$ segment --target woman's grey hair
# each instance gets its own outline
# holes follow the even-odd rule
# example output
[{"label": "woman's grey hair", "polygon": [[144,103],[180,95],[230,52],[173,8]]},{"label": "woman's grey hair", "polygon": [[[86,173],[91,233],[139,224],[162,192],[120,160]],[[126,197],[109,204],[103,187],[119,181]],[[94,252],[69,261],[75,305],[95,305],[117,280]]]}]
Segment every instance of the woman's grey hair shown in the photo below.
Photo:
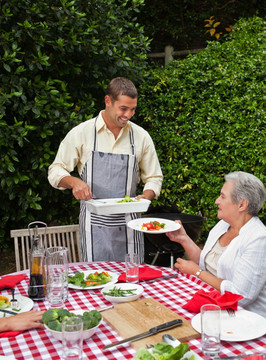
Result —
[{"label": "woman's grey hair", "polygon": [[265,201],[265,188],[263,183],[255,176],[249,173],[244,172],[240,171],[236,171],[231,173],[230,173],[225,176],[225,181],[234,183],[234,187],[231,194],[233,202],[237,204],[244,199],[248,202],[248,207],[247,209],[249,214],[255,217],[263,206]]}]

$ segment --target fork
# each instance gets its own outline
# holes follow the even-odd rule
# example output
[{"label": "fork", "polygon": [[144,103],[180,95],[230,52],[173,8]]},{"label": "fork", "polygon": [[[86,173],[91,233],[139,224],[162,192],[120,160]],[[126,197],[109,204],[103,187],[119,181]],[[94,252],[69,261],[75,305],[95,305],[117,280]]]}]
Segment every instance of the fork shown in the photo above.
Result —
[{"label": "fork", "polygon": [[234,317],[235,315],[235,310],[231,308],[229,308],[228,307],[227,312],[230,317]]}]

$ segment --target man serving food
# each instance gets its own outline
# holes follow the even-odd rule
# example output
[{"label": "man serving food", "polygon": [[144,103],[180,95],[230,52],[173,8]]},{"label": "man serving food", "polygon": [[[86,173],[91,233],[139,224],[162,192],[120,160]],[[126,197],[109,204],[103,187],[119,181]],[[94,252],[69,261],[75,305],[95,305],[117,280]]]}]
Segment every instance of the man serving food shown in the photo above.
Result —
[{"label": "man serving food", "polygon": [[[133,83],[125,78],[119,77],[112,80],[108,85],[105,98],[105,110],[101,111],[98,116],[82,123],[71,130],[61,143],[55,159],[49,168],[48,177],[50,184],[54,187],[62,190],[68,188],[72,189],[73,196],[80,201],[80,215],[79,219],[81,239],[81,251],[83,261],[124,261],[126,252],[134,252],[139,254],[142,262],[144,258],[144,241],[142,233],[126,227],[127,222],[138,217],[135,213],[126,214],[100,215],[92,213],[87,209],[85,201],[95,198],[122,198],[126,196],[135,197],[137,185],[140,179],[145,184],[142,194],[137,197],[151,200],[159,195],[163,178],[159,162],[153,142],[149,134],[141,127],[130,121],[135,112],[137,105],[137,91]],[[77,165],[80,178],[69,175]]]}]

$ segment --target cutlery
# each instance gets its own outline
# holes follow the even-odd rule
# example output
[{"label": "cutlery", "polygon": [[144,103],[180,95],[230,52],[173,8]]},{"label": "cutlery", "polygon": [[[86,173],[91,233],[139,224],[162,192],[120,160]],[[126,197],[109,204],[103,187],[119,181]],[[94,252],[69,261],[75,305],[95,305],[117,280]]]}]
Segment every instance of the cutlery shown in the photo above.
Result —
[{"label": "cutlery", "polygon": [[15,299],[14,295],[14,291],[15,291],[13,287],[11,290],[12,294],[12,298],[10,302],[11,304],[11,308],[15,310],[18,310],[19,308],[18,300],[16,299]]},{"label": "cutlery", "polygon": [[9,314],[16,315],[19,313],[14,311],[4,309],[0,309],[0,312],[8,313]]},{"label": "cutlery", "polygon": [[133,336],[117,342],[113,343],[110,344],[103,347],[103,350],[109,349],[109,348],[120,345],[125,343],[129,343],[147,337],[157,334],[159,332],[166,330],[171,329],[178,326],[182,325],[182,323],[183,323],[181,319],[176,319],[171,321],[170,321],[154,327],[145,332]]},{"label": "cutlery", "polygon": [[140,282],[148,282],[152,283],[156,281],[165,280],[165,279],[174,278],[179,276],[179,274],[171,274],[173,275],[169,275],[156,278],[147,280],[140,280]]},{"label": "cutlery", "polygon": [[228,307],[227,312],[230,317],[234,317],[235,315],[235,310],[231,308],[229,308]]},{"label": "cutlery", "polygon": [[251,356],[263,356],[266,360],[266,353],[252,353],[248,354],[243,354],[231,356],[221,356],[214,358],[217,359],[221,359],[230,360],[237,359],[241,359]]},{"label": "cutlery", "polygon": [[105,307],[97,309],[95,309],[99,312],[102,312],[113,308],[114,306],[115,305],[110,305]]},{"label": "cutlery", "polygon": [[169,334],[164,334],[162,337],[162,341],[174,347],[174,348],[178,346],[179,344],[180,346],[180,341],[175,338],[175,337]]}]

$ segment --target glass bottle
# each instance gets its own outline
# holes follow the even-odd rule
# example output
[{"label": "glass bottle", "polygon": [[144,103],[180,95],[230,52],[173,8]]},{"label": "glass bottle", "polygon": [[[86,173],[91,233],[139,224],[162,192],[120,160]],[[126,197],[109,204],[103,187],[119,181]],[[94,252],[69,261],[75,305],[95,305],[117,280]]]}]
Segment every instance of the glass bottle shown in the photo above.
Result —
[{"label": "glass bottle", "polygon": [[[43,245],[42,240],[38,232],[38,225],[45,226],[47,229],[47,224],[39,221],[35,221],[28,225],[29,232],[31,239],[30,264],[30,280],[29,284],[28,295],[31,299],[35,301],[44,300],[46,294],[45,273],[45,253]],[[46,228],[45,230],[45,237],[46,235]]]}]

